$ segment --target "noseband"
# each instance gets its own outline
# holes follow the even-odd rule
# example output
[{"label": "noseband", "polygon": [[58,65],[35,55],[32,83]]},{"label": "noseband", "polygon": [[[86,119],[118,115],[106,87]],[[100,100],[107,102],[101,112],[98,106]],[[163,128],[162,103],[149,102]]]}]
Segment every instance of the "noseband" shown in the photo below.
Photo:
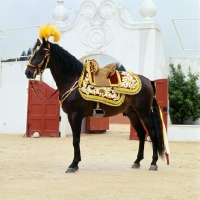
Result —
[{"label": "noseband", "polygon": [[[45,52],[45,54],[40,63],[36,65],[31,64],[32,59],[36,53],[40,48],[42,46],[38,46],[30,58],[27,64],[27,66],[34,68],[35,68],[34,75],[33,73],[33,78],[37,77],[35,76],[39,74],[40,76],[40,80],[42,83],[42,74],[47,67],[47,65],[50,59],[50,50],[50,46],[48,46],[49,48],[44,48]],[[41,70],[41,68],[45,60],[46,59],[45,67]]]}]

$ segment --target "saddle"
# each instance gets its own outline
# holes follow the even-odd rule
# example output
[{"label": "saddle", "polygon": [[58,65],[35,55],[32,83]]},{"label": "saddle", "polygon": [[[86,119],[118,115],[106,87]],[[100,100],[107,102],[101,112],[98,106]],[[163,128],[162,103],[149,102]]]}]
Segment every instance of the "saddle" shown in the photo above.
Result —
[{"label": "saddle", "polygon": [[91,60],[87,60],[86,63],[86,70],[88,71],[90,84],[101,87],[104,86],[119,86],[121,83],[121,81],[119,73],[116,69],[116,63],[111,63],[101,68],[100,69],[98,62],[93,59]]},{"label": "saddle", "polygon": [[96,108],[94,108],[92,116],[97,118],[105,116],[105,110],[101,109],[99,103],[101,103],[112,106],[118,106],[122,104],[125,98],[125,94],[132,95],[137,94],[140,90],[142,86],[140,79],[137,75],[132,72],[120,71],[120,72],[116,70],[116,64],[114,63],[109,64],[102,68],[99,67],[98,63],[94,60],[87,60],[82,64],[84,64],[84,68],[78,82],[79,86],[79,93],[83,99],[97,102]]}]

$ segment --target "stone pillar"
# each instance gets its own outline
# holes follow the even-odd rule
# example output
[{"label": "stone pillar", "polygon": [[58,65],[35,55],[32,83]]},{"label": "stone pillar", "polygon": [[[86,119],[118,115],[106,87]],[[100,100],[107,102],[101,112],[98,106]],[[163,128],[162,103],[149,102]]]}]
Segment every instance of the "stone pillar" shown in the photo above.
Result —
[{"label": "stone pillar", "polygon": [[139,54],[140,59],[139,60],[139,73],[144,75],[153,80],[160,78],[166,78],[167,75],[165,71],[166,71],[166,61],[163,44],[161,31],[159,25],[157,25],[153,17],[156,15],[156,7],[155,3],[151,0],[144,0],[140,7],[140,13],[143,17],[143,21],[141,22],[145,27],[146,25],[146,29],[140,29],[139,32],[139,44],[140,42],[139,49],[140,53]]}]

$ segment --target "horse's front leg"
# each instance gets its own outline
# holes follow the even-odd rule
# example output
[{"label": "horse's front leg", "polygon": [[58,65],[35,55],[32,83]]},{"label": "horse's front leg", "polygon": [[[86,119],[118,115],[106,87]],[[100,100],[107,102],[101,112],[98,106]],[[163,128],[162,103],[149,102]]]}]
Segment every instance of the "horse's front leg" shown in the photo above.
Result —
[{"label": "horse's front leg", "polygon": [[73,113],[72,117],[68,117],[70,125],[71,125],[73,136],[73,140],[74,154],[74,158],[71,164],[68,168],[66,172],[74,172],[78,170],[79,169],[78,164],[81,160],[80,144],[80,140],[81,126],[83,117],[80,117],[80,114],[76,113]]}]

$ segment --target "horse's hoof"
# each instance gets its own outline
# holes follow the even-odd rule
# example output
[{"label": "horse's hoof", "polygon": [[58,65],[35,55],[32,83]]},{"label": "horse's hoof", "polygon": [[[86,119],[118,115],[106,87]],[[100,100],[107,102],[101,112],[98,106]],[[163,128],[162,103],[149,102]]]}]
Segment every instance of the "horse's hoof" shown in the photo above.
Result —
[{"label": "horse's hoof", "polygon": [[67,173],[74,173],[76,170],[77,172],[79,168],[77,167],[73,168],[68,168],[66,172]]},{"label": "horse's hoof", "polygon": [[140,164],[135,163],[131,166],[133,167],[131,168],[138,169],[140,168]]},{"label": "horse's hoof", "polygon": [[76,170],[73,168],[68,168],[66,172],[67,173],[74,173]]},{"label": "horse's hoof", "polygon": [[158,170],[158,169],[157,165],[150,165],[149,171],[150,170],[154,171]]}]

